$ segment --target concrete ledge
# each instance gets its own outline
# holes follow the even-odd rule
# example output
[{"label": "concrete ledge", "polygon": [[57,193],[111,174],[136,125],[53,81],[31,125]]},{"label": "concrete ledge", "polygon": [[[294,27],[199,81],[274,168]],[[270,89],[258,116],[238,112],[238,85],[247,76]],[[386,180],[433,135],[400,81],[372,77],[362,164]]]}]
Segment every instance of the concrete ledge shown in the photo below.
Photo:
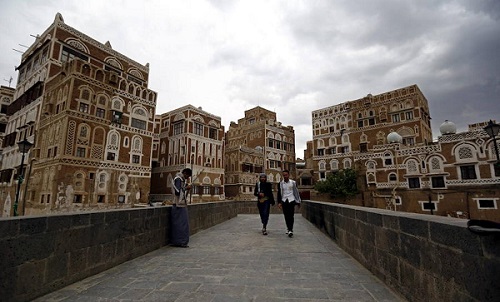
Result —
[{"label": "concrete ledge", "polygon": [[338,245],[351,255],[383,281],[410,301],[496,301],[500,295],[500,282],[498,278],[500,270],[500,237],[498,233],[485,236],[479,236],[469,231],[466,226],[467,221],[462,219],[428,215],[408,213],[322,202],[304,201],[302,208],[303,216],[336,241]]}]

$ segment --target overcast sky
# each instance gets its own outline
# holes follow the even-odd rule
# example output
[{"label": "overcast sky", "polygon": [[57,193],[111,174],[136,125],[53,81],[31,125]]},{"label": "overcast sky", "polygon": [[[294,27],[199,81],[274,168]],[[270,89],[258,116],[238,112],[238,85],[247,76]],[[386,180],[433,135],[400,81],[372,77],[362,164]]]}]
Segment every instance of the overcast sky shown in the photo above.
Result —
[{"label": "overcast sky", "polygon": [[157,115],[190,104],[221,117],[226,130],[231,122],[243,117],[245,111],[258,105],[276,112],[278,120],[295,128],[297,157],[303,158],[306,141],[312,140],[311,111],[363,97],[370,93],[374,95],[414,84],[418,85],[429,102],[434,137],[438,137],[440,124],[447,119],[456,123],[459,131],[465,131],[468,124],[493,119],[500,122],[500,1],[496,0],[369,0],[364,1],[344,0],[249,0],[245,1],[221,0],[144,1],[80,0],[0,0],[0,79],[6,87],[11,76],[14,88],[18,74],[13,68],[20,64],[21,54],[12,49],[23,51],[35,41],[31,35],[41,34],[53,21],[57,12],[61,13],[66,24],[103,43],[110,41],[113,49],[142,64],[150,63],[149,88],[158,92]]}]

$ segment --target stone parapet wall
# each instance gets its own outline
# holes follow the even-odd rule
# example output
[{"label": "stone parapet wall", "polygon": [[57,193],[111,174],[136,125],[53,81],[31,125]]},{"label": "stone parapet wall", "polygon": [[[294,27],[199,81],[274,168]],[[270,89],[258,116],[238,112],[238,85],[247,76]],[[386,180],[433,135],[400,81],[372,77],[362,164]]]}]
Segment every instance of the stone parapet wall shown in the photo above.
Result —
[{"label": "stone parapet wall", "polygon": [[467,221],[462,219],[428,215],[407,213],[321,202],[304,201],[302,208],[303,216],[331,237],[337,244],[388,285],[410,301],[496,301],[500,295],[500,233],[480,236],[469,231],[466,226]]},{"label": "stone parapet wall", "polygon": [[[169,239],[170,206],[113,210],[100,212],[78,213],[38,217],[20,217],[0,219],[0,301],[28,301],[113,267],[166,245]],[[237,216],[237,202],[218,202],[189,205],[190,233],[192,234]]]}]

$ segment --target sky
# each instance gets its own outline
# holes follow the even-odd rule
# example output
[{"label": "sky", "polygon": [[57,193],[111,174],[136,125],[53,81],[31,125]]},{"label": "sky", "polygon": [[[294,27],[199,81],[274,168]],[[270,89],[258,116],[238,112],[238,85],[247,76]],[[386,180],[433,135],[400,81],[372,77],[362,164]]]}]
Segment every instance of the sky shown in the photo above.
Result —
[{"label": "sky", "polygon": [[142,0],[77,0],[0,0],[0,85],[9,86],[8,78],[13,77],[11,87],[15,87],[17,75],[14,67],[20,64],[21,52],[34,42],[34,35],[41,34],[53,23],[56,13],[61,13],[66,24],[102,43],[110,42],[114,50],[142,64],[150,63],[149,89],[158,92],[156,113],[160,114],[190,104],[220,117],[227,131],[230,123],[244,117],[244,111],[257,106],[276,112],[278,121],[295,128],[296,157],[303,158],[306,142],[312,139],[311,111],[364,97],[368,94],[378,94],[415,84],[419,86],[429,103],[434,138],[439,135],[439,126],[446,120],[454,121],[459,132],[466,131],[468,124],[491,120],[500,121],[500,0],[376,0],[364,1],[342,0]]}]

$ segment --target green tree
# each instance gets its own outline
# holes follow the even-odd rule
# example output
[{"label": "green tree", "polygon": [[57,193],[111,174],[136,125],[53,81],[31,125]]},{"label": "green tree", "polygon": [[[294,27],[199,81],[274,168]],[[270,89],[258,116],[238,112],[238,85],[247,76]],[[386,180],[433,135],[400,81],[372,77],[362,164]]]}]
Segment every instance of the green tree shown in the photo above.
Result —
[{"label": "green tree", "polygon": [[331,198],[342,198],[345,200],[357,194],[358,192],[356,181],[356,171],[353,169],[345,169],[329,174],[324,181],[316,182],[315,188],[318,192],[323,193],[329,193]]}]

